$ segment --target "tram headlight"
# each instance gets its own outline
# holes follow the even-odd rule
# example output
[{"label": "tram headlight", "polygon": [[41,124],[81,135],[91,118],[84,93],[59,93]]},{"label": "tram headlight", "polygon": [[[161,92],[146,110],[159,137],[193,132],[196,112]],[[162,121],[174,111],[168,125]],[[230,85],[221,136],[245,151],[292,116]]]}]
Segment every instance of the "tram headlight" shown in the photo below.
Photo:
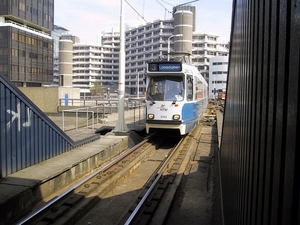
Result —
[{"label": "tram headlight", "polygon": [[154,114],[148,114],[148,119],[154,119]]},{"label": "tram headlight", "polygon": [[180,120],[180,115],[176,114],[174,115],[173,116],[173,120]]}]

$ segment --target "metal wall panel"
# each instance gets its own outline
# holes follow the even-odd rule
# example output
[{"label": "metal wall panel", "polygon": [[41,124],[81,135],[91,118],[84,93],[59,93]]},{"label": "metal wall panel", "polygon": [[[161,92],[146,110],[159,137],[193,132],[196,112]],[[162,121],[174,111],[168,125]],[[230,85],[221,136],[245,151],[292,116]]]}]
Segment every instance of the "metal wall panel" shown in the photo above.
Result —
[{"label": "metal wall panel", "polygon": [[300,150],[299,98],[300,38],[300,0],[233,0],[231,41],[228,74],[227,92],[223,124],[222,141],[220,150],[221,172],[224,216],[224,224],[246,224],[300,224],[299,208],[300,176],[299,170]]},{"label": "metal wall panel", "polygon": [[51,120],[37,107],[17,88],[5,77],[0,75],[0,127],[1,131],[0,148],[0,179],[8,175],[35,164],[68,151],[75,147],[75,143]]}]

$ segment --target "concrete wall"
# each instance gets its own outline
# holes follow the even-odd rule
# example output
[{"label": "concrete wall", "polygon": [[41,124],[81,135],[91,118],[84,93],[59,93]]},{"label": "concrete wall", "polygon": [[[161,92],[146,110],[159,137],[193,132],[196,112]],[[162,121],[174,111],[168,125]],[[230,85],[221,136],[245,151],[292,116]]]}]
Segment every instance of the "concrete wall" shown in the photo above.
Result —
[{"label": "concrete wall", "polygon": [[59,99],[64,99],[67,93],[69,99],[80,99],[80,89],[78,88],[53,87],[20,87],[19,89],[38,107],[45,113],[57,113],[58,111],[59,103]]}]

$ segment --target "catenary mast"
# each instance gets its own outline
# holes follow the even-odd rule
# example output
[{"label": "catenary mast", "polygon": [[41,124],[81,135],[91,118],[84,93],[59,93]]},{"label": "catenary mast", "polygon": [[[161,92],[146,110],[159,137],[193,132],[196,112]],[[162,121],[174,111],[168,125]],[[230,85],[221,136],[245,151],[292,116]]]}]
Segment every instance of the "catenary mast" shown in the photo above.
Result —
[{"label": "catenary mast", "polygon": [[124,115],[124,108],[125,88],[125,28],[123,14],[124,8],[124,4],[123,0],[120,1],[121,6],[120,17],[120,43],[119,64],[119,84],[118,89],[119,87],[118,98],[119,102],[118,107],[118,120],[116,126],[112,132],[127,132],[129,131],[126,125]]}]

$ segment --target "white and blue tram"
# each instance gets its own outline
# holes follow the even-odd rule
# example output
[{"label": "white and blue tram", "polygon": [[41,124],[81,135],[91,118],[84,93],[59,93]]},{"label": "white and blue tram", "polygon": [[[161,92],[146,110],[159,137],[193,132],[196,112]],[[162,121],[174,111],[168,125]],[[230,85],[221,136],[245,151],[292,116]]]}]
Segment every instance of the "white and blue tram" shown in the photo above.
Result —
[{"label": "white and blue tram", "polygon": [[207,90],[208,86],[206,81],[195,66],[183,62],[165,61],[160,61],[156,62],[149,62],[147,66],[147,71],[146,84],[147,88],[146,99],[146,132],[149,133],[162,131],[164,134],[168,133],[167,130],[178,131],[180,135],[184,135],[190,132],[196,125],[207,106],[208,101]]}]

